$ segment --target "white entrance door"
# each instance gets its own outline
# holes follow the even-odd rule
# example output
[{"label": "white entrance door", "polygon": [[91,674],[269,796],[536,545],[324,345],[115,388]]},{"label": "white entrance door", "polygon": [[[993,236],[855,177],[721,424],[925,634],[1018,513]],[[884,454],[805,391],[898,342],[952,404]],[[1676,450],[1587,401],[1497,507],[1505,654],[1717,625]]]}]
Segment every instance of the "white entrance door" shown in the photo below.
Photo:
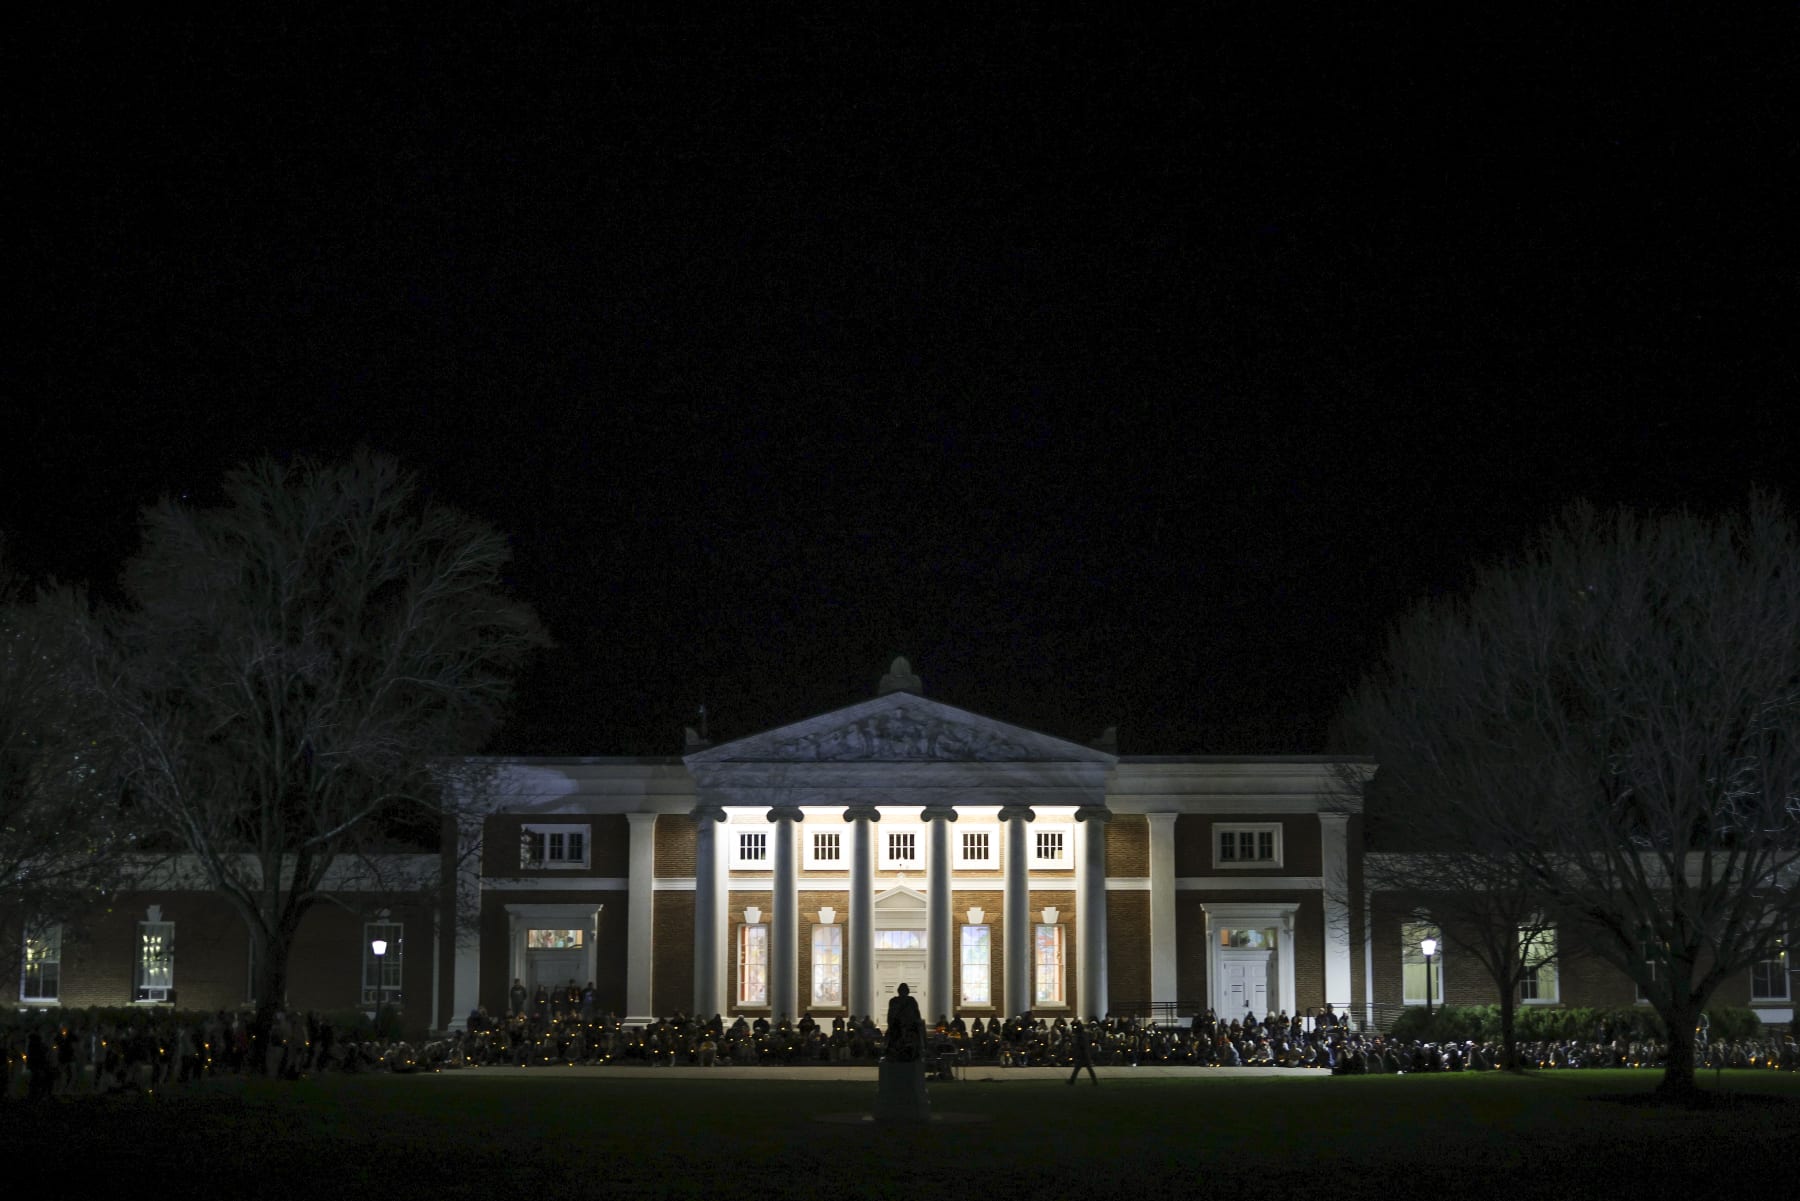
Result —
[{"label": "white entrance door", "polygon": [[579,987],[583,984],[582,975],[586,969],[586,954],[584,950],[533,950],[527,952],[528,977],[526,982],[534,997],[538,986],[542,985],[554,995],[566,987],[569,980],[574,979]]},{"label": "white entrance door", "polygon": [[888,1002],[896,995],[899,984],[906,983],[927,1021],[931,1020],[925,986],[927,968],[925,953],[921,951],[890,949],[877,949],[874,959],[874,975],[876,1012],[872,1015],[877,1024],[885,1029]]},{"label": "white entrance door", "polygon": [[1270,962],[1272,951],[1220,951],[1219,958],[1221,980],[1216,993],[1219,999],[1216,1009],[1221,1019],[1229,1020],[1241,1017],[1249,1010],[1260,1017],[1267,1013],[1271,982]]}]

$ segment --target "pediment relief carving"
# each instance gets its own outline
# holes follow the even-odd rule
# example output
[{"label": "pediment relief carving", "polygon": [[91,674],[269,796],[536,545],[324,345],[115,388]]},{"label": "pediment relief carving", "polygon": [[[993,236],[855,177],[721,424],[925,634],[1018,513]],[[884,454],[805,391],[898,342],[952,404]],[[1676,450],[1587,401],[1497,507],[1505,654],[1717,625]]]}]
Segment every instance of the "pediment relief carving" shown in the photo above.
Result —
[{"label": "pediment relief carving", "polygon": [[777,757],[802,761],[837,762],[864,760],[879,761],[1011,761],[1033,758],[1032,747],[996,730],[945,720],[938,716],[919,713],[905,706],[869,714],[840,726],[773,741],[770,748]]}]

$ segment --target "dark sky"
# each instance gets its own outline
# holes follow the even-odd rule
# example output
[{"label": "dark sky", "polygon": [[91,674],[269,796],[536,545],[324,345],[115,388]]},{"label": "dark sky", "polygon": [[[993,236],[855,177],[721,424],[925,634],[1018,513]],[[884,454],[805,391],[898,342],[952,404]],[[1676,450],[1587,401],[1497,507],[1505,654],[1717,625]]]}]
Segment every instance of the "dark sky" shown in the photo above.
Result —
[{"label": "dark sky", "polygon": [[1799,501],[1793,17],[1771,5],[1766,27],[1642,8],[1578,16],[1475,4],[1416,20],[1290,5],[1172,6],[1169,18],[1052,22],[1020,4],[976,28],[928,24],[904,6],[856,4],[736,26],[661,19],[665,5],[531,5],[448,26],[405,7],[367,3],[214,26],[184,13],[36,17],[11,50],[10,191],[19,211],[6,262],[23,315],[6,359],[0,521],[17,566],[108,587],[133,542],[136,510],[165,492],[207,497],[227,467],[255,455],[385,449],[516,539],[515,582],[560,643],[532,672],[497,750],[670,754],[704,702],[716,737],[735,736],[867,697],[890,657],[909,654],[933,697],[1082,741],[1116,723],[1124,753],[1317,751],[1332,708],[1410,602],[1462,583],[1471,562],[1510,551],[1572,499],[1719,508],[1762,482]]}]

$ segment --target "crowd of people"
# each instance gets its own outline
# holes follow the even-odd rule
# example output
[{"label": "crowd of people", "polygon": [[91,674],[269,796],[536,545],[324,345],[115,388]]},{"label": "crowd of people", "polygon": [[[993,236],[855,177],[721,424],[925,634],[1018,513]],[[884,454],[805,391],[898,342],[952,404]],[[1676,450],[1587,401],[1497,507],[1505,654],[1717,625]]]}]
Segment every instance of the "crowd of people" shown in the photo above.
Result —
[{"label": "crowd of people", "polygon": [[[148,1091],[222,1075],[255,1074],[286,1078],[331,1072],[411,1072],[498,1066],[627,1065],[717,1068],[815,1064],[872,1065],[883,1055],[884,1033],[870,1016],[796,1021],[675,1015],[644,1025],[627,1025],[614,1014],[596,1011],[591,989],[516,1000],[504,1017],[475,1009],[463,1031],[414,1041],[343,1031],[318,1014],[277,1013],[266,1041],[253,1038],[250,1014],[224,1012],[198,1017],[148,1013],[113,1019],[69,1014],[53,1026],[18,1027],[5,1032],[5,1096]],[[1282,1013],[1225,1020],[1209,1012],[1183,1024],[1110,1017],[1086,1021],[1026,1015],[1010,1019],[939,1019],[927,1027],[924,1059],[943,1075],[965,1066],[1066,1067],[1087,1059],[1099,1066],[1289,1067],[1353,1074],[1491,1070],[1502,1066],[1501,1048],[1490,1042],[1406,1042],[1356,1028],[1328,1011],[1305,1020]],[[1520,1062],[1528,1068],[1661,1068],[1666,1046],[1632,1030],[1609,1036],[1520,1043]],[[1800,1065],[1800,1052],[1792,1035],[1701,1043],[1701,1066],[1795,1071]]]}]

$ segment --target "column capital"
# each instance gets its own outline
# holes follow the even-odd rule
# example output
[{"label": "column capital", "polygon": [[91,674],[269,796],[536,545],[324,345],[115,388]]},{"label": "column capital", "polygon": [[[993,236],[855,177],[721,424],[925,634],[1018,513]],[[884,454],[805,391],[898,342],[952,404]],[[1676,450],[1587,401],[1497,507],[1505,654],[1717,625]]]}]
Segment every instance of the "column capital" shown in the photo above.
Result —
[{"label": "column capital", "polygon": [[715,803],[703,802],[696,805],[690,812],[689,816],[697,821],[706,820],[721,822],[726,820],[727,814],[724,807]]},{"label": "column capital", "polygon": [[1035,820],[1035,811],[1028,805],[1013,804],[1002,807],[999,811],[998,816],[1001,821],[1007,821],[1021,819],[1027,822]]},{"label": "column capital", "polygon": [[1327,810],[1321,811],[1318,815],[1322,825],[1331,824],[1346,826],[1351,815],[1347,812]]},{"label": "column capital", "polygon": [[766,821],[777,822],[784,820],[799,822],[804,820],[801,808],[796,804],[778,804],[767,810]]},{"label": "column capital", "polygon": [[651,812],[634,812],[625,814],[629,824],[634,825],[653,824],[658,814]]},{"label": "column capital", "polygon": [[921,819],[927,822],[938,821],[955,822],[958,818],[958,813],[952,805],[930,805],[923,808],[921,812]]},{"label": "column capital", "polygon": [[866,820],[878,822],[882,819],[878,806],[872,803],[858,803],[845,806],[842,819],[847,822],[853,822],[859,820]]},{"label": "column capital", "polygon": [[1085,805],[1078,808],[1074,816],[1078,822],[1086,822],[1090,821],[1100,823],[1110,822],[1114,815],[1110,809],[1103,805]]}]

